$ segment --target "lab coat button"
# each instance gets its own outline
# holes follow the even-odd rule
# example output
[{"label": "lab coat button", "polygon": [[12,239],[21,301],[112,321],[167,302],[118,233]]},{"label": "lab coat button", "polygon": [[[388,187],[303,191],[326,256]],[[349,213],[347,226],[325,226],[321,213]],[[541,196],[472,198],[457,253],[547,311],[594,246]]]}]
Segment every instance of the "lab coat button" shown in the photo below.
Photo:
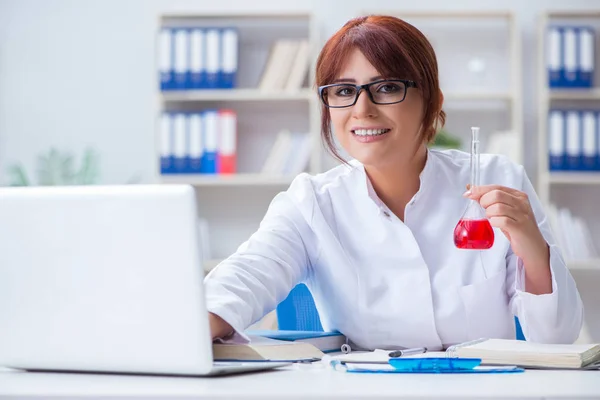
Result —
[{"label": "lab coat button", "polygon": [[389,212],[384,210],[383,213],[385,216],[389,218],[390,217],[390,213]]}]

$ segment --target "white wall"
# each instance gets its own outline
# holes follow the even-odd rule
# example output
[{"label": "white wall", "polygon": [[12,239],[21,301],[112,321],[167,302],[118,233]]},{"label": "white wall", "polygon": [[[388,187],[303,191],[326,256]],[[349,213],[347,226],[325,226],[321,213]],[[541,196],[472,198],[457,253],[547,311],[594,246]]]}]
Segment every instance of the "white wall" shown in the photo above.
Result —
[{"label": "white wall", "polygon": [[[328,37],[348,19],[365,10],[389,10],[393,4],[394,9],[434,9],[438,10],[509,9],[516,12],[522,27],[523,54],[533,54],[535,47],[535,30],[539,13],[546,9],[565,9],[564,0],[513,0],[499,1],[463,0],[459,1],[435,0],[424,1],[354,0],[318,1],[246,0],[211,1],[171,0],[0,0],[0,183],[6,183],[6,166],[21,161],[32,172],[36,155],[52,146],[79,153],[89,144],[100,151],[102,159],[102,179],[104,183],[120,183],[138,175],[146,182],[152,181],[154,172],[153,121],[156,109],[154,55],[154,38],[159,13],[171,11],[223,11],[222,4],[227,4],[226,9],[257,12],[278,10],[311,11],[316,14],[324,37]],[[536,125],[534,63],[524,65],[524,80],[525,128],[527,133],[526,150],[533,149]],[[587,9],[600,6],[600,2],[593,0],[572,0],[568,2],[569,8]],[[534,178],[535,159],[529,158],[524,162],[530,174]]]}]

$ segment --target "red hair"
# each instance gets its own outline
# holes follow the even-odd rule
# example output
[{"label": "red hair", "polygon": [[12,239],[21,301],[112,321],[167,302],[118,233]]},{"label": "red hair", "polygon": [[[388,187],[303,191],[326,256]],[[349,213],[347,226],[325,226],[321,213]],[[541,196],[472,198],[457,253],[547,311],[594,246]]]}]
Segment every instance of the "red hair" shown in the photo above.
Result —
[{"label": "red hair", "polygon": [[[429,41],[417,28],[398,18],[390,16],[373,15],[354,18],[349,21],[329,39],[319,54],[316,66],[316,87],[332,83],[338,76],[351,52],[358,48],[383,77],[413,80],[417,83],[417,88],[421,91],[424,103],[424,113],[421,133],[424,141],[428,142],[432,141],[437,131],[445,122],[445,113],[442,109],[442,99],[440,90],[436,55]],[[330,125],[331,119],[328,108],[322,104],[321,129],[322,138],[330,152],[337,158],[342,160],[335,147]]]}]

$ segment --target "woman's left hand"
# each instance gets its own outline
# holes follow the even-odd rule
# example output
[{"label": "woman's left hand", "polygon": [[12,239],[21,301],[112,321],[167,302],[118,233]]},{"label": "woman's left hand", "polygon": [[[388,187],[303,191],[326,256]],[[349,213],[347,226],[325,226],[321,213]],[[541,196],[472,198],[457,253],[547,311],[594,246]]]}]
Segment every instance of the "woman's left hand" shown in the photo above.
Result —
[{"label": "woman's left hand", "polygon": [[549,246],[540,231],[531,206],[527,194],[518,190],[498,185],[483,185],[471,188],[463,195],[468,198],[479,202],[484,209],[491,225],[500,229],[509,240],[514,253],[523,260],[525,266],[533,264],[544,264],[549,262]]}]

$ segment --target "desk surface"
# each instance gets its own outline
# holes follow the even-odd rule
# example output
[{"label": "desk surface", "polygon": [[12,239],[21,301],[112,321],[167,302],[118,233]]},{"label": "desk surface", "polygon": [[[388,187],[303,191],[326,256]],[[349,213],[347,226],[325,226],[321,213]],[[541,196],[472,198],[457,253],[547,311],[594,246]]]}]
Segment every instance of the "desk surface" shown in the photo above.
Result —
[{"label": "desk surface", "polygon": [[339,372],[321,367],[294,365],[281,370],[223,377],[201,378],[132,376],[81,374],[37,373],[0,371],[0,397],[32,396],[40,398],[62,396],[85,398],[104,396],[133,396],[137,398],[150,397],[156,399],[161,397],[194,399],[304,399],[309,398],[336,399],[433,398],[439,399],[458,398],[462,399],[487,397],[513,399],[567,399],[600,398],[600,371],[551,371],[531,370],[516,374],[448,375],[394,374],[359,374]]}]

